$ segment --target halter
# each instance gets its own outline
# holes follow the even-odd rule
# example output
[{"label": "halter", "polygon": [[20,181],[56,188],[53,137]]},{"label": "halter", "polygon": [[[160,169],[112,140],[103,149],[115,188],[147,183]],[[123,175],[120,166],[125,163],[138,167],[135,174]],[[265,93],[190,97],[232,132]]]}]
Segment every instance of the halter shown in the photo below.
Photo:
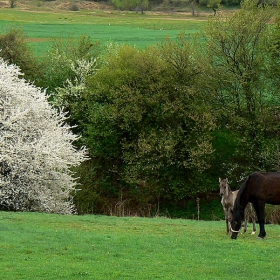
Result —
[{"label": "halter", "polygon": [[235,231],[237,230],[233,230],[230,226],[230,231],[234,233],[239,233],[240,231],[241,230]]}]

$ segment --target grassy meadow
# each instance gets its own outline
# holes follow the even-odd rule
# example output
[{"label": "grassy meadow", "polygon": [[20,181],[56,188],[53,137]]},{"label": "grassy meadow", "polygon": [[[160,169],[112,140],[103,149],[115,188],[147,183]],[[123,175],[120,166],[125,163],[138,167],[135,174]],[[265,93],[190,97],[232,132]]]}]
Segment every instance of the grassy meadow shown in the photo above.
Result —
[{"label": "grassy meadow", "polygon": [[280,259],[279,251],[280,245],[280,225],[266,225],[267,236],[263,241],[249,234],[239,235],[237,240],[232,240],[225,233],[225,226],[224,221],[214,221],[210,222],[178,219],[154,218],[116,217],[88,215],[82,216],[67,216],[39,213],[24,213],[6,212],[0,211],[0,257],[1,279],[8,280],[33,279],[101,279],[146,279],[243,279],[279,279],[280,271],[279,263]]},{"label": "grassy meadow", "polygon": [[27,10],[2,8],[0,11],[0,34],[5,34],[10,27],[19,27],[24,31],[28,41],[37,56],[43,55],[50,47],[53,40],[60,39],[78,38],[83,35],[87,35],[96,41],[100,41],[104,44],[111,42],[122,44],[124,43],[134,45],[140,48],[143,48],[160,42],[168,36],[175,39],[182,31],[188,34],[192,34],[196,33],[202,29],[206,21],[206,17],[192,17],[184,15],[152,14],[123,13],[117,12],[95,11],[83,11],[73,12],[62,10],[59,11],[55,10]]}]

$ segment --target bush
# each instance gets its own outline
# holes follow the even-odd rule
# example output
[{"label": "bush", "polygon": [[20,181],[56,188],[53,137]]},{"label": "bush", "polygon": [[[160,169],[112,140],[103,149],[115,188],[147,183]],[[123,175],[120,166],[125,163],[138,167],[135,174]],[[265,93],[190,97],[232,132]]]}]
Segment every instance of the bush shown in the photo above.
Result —
[{"label": "bush", "polygon": [[77,4],[71,4],[70,9],[70,11],[79,11],[79,8]]},{"label": "bush", "polygon": [[0,58],[0,181],[0,204],[3,208],[13,210],[38,211],[72,214],[75,210],[71,195],[75,190],[76,181],[71,168],[79,165],[85,158],[85,149],[76,150],[73,144],[78,138],[71,131],[70,127],[65,124],[66,116],[64,113],[58,113],[50,106],[44,93],[38,88],[19,78],[21,74],[18,67],[13,65],[9,65]]},{"label": "bush", "polygon": [[20,67],[23,73],[26,80],[32,81],[32,82],[36,80],[36,77],[39,77],[41,72],[42,72],[32,52],[28,46],[22,30],[18,28],[12,28],[4,35],[0,35],[0,50],[1,48],[0,56],[9,64],[14,64]]}]

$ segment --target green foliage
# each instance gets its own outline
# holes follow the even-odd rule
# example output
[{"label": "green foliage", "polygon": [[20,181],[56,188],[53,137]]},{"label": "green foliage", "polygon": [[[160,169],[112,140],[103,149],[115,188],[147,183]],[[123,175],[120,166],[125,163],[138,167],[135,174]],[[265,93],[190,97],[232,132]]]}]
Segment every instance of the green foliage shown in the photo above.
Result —
[{"label": "green foliage", "polygon": [[37,76],[39,76],[40,70],[39,66],[30,48],[28,47],[24,32],[21,29],[12,27],[8,30],[6,34],[0,36],[0,50],[1,48],[0,56],[9,64],[14,64],[20,67],[22,71],[25,75],[25,79],[33,82]]},{"label": "green foliage", "polygon": [[[196,73],[192,68],[194,56],[186,41],[180,38],[180,42],[176,43],[169,41],[161,49],[151,48],[140,51],[133,47],[125,46],[110,48],[102,66],[91,79],[88,96],[90,101],[86,101],[89,107],[88,112],[89,120],[88,127],[87,144],[95,161],[98,175],[94,184],[103,188],[99,191],[105,192],[104,184],[109,187],[107,195],[122,194],[123,199],[129,197],[145,203],[153,203],[160,197],[171,199],[176,199],[192,196],[204,190],[205,186],[201,185],[199,174],[209,167],[209,161],[213,152],[210,140],[210,132],[214,126],[213,119],[208,107],[202,101],[203,97],[193,86]],[[190,78],[181,79],[185,73],[190,73]],[[172,48],[174,55],[168,56],[168,50]],[[102,184],[98,183],[98,178],[102,179]],[[185,86],[188,79],[189,86]]]},{"label": "green foliage", "polygon": [[217,11],[221,8],[221,2],[223,1],[219,0],[208,0],[207,3],[207,7],[213,10],[214,12],[214,16],[215,16]]},{"label": "green foliage", "polygon": [[[82,65],[78,66],[81,61],[93,61],[100,51],[100,42],[93,42],[90,37],[86,36],[82,36],[78,39],[70,39],[70,38],[66,41],[62,40],[58,40],[54,42],[51,49],[42,60],[41,65],[44,71],[40,78],[39,82],[38,82],[41,87],[46,88],[50,93],[54,93],[56,88],[62,88],[65,84],[67,80],[74,82],[77,75],[77,68],[81,70]],[[54,103],[58,103],[58,97],[52,96],[53,99],[55,99]],[[71,102],[70,99],[67,103],[68,110]],[[73,99],[73,104],[75,101]],[[62,104],[65,106],[66,104]]]},{"label": "green foliage", "polygon": [[[236,149],[232,156],[233,164],[227,168],[231,169],[236,165],[239,174],[247,174],[255,169],[270,170],[275,167],[271,163],[268,156],[263,154],[270,151],[271,156],[274,152],[272,147],[277,145],[275,137],[275,123],[274,118],[275,110],[279,104],[279,96],[272,86],[272,82],[267,74],[267,70],[270,64],[267,53],[268,39],[271,33],[271,29],[268,24],[272,18],[275,11],[271,7],[259,8],[249,0],[243,3],[242,9],[227,17],[220,16],[210,21],[209,25],[206,31],[207,36],[207,56],[212,58],[210,64],[212,68],[208,73],[212,73],[209,81],[214,88],[217,109],[220,126],[236,132]],[[236,158],[240,159],[236,163]]]},{"label": "green foliage", "polygon": [[149,4],[149,0],[111,0],[112,4],[118,9],[125,10],[130,10],[135,9],[140,6],[142,13],[145,8],[145,10],[148,8]]}]

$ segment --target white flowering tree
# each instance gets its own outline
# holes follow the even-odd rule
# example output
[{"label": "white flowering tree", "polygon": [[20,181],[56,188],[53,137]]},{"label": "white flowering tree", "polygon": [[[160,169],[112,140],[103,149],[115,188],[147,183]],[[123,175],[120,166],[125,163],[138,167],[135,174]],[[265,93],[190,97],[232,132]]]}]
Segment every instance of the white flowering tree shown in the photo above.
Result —
[{"label": "white flowering tree", "polygon": [[7,65],[0,57],[0,207],[16,210],[33,211],[70,214],[76,211],[71,196],[75,192],[76,180],[71,168],[77,166],[86,159],[86,149],[76,149],[73,144],[77,140],[77,136],[72,133],[70,128],[66,123],[66,114],[57,112],[48,102],[45,93],[38,88],[26,82],[21,76],[20,69],[13,65]]}]

